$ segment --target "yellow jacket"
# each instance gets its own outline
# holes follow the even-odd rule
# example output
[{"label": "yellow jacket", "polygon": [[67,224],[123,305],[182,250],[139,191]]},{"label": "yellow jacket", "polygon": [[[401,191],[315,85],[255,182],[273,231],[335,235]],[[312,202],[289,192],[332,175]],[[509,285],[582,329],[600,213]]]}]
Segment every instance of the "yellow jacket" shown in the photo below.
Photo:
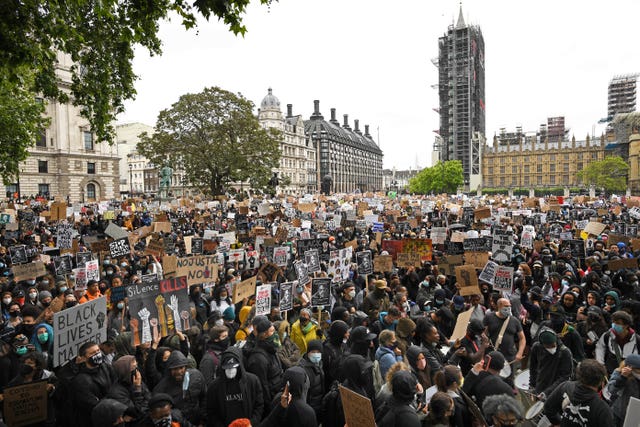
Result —
[{"label": "yellow jacket", "polygon": [[318,339],[324,339],[317,335],[318,326],[314,323],[312,323],[309,329],[305,334],[302,330],[299,319],[291,326],[291,339],[296,345],[300,350],[301,354],[307,353],[307,345],[311,340]]}]

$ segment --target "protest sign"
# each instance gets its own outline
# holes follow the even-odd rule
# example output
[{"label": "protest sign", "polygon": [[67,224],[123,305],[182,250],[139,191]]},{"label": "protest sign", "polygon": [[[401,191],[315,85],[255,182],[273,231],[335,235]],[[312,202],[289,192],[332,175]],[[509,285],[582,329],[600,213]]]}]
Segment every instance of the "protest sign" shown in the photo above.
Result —
[{"label": "protest sign", "polygon": [[640,401],[638,398],[631,396],[628,404],[626,409],[626,413],[624,421],[623,427],[635,427],[640,425]]},{"label": "protest sign", "polygon": [[93,256],[92,252],[77,252],[76,255],[76,266],[79,267],[84,267],[87,261],[93,260]]},{"label": "protest sign", "polygon": [[70,254],[64,254],[66,255],[52,257],[52,261],[53,261],[56,274],[62,276],[66,275],[71,274],[72,270],[72,258]]},{"label": "protest sign", "polygon": [[35,261],[30,263],[20,264],[13,265],[11,269],[14,275],[14,281],[18,282],[22,280],[35,279],[46,274],[46,269],[42,261]]},{"label": "protest sign", "polygon": [[447,236],[446,228],[444,227],[432,227],[431,230],[431,239],[434,245],[435,244],[444,244],[446,240]]},{"label": "protest sign", "polygon": [[605,229],[606,228],[606,224],[591,221],[584,227],[584,231],[589,234],[592,234],[596,236],[600,235]]},{"label": "protest sign", "polygon": [[250,278],[236,284],[233,289],[233,296],[232,300],[234,304],[240,303],[243,299],[248,298],[255,294],[256,290],[256,276]]},{"label": "protest sign", "polygon": [[77,269],[73,269],[73,274],[75,278],[75,290],[85,290],[87,287],[88,282],[87,277],[87,272],[85,268],[75,268]]},{"label": "protest sign", "polygon": [[308,283],[310,280],[308,273],[306,264],[304,262],[300,261],[295,261],[294,266],[296,273],[297,278],[300,284],[304,285]]},{"label": "protest sign", "polygon": [[30,425],[41,425],[47,420],[48,404],[48,398],[47,381],[43,380],[10,387],[5,387],[3,391],[3,414],[6,425],[13,427],[20,427]]},{"label": "protest sign", "polygon": [[492,261],[488,261],[481,272],[479,276],[479,280],[491,284],[493,284],[495,273],[498,267],[498,264]]},{"label": "protest sign", "polygon": [[362,251],[356,253],[357,268],[358,274],[362,275],[373,274],[373,269],[372,256],[371,251]]},{"label": "protest sign", "polygon": [[622,269],[638,269],[638,259],[632,258],[624,259],[610,260],[607,262],[608,270],[612,271],[616,271]]},{"label": "protest sign", "polygon": [[465,252],[464,256],[465,258],[465,264],[474,265],[477,270],[482,270],[489,259],[489,255],[488,252]]},{"label": "protest sign", "polygon": [[341,385],[339,385],[340,396],[345,418],[345,424],[351,427],[371,427],[376,425],[372,405],[371,400]]},{"label": "protest sign", "polygon": [[177,330],[182,331],[188,330],[190,326],[189,322],[190,318],[187,277],[178,277],[176,278],[127,286],[127,292],[133,345],[137,346],[141,343],[151,342],[154,338],[167,336]]},{"label": "protest sign", "polygon": [[489,207],[485,207],[477,209],[474,212],[474,217],[475,221],[491,217],[491,208]]},{"label": "protest sign", "polygon": [[438,264],[438,269],[441,274],[450,275],[455,275],[455,267],[463,265],[463,255],[446,255],[448,256],[439,257]]},{"label": "protest sign", "polygon": [[128,237],[129,233],[126,231],[121,227],[117,225],[112,222],[109,222],[109,224],[105,230],[105,234],[111,237],[115,240],[116,240]]},{"label": "protest sign", "polygon": [[483,237],[476,238],[466,238],[463,242],[463,247],[465,252],[486,252],[491,251],[492,248],[491,239]]},{"label": "protest sign", "polygon": [[129,242],[127,238],[121,238],[123,239],[116,240],[110,243],[109,244],[109,250],[111,258],[117,258],[129,255],[131,252],[131,248]]},{"label": "protest sign", "polygon": [[197,256],[178,258],[176,265],[176,277],[185,276],[189,286],[200,284],[211,281],[215,281],[218,276],[218,257],[214,255],[200,255],[202,256]]},{"label": "protest sign", "polygon": [[318,252],[315,248],[304,252],[305,263],[307,267],[309,273],[314,273],[320,271],[320,260]]},{"label": "protest sign", "polygon": [[153,225],[153,232],[156,233],[162,232],[163,233],[171,233],[171,223],[169,222],[154,222]]},{"label": "protest sign", "polygon": [[420,254],[416,253],[407,253],[403,252],[397,254],[397,258],[396,263],[398,267],[404,268],[415,267],[419,267],[421,263],[421,259]]},{"label": "protest sign", "polygon": [[113,304],[121,301],[125,299],[127,294],[126,293],[126,286],[116,286],[109,289],[109,300],[110,304]]},{"label": "protest sign", "polygon": [[107,308],[105,296],[95,299],[58,312],[53,314],[53,325],[55,338],[53,352],[53,366],[58,367],[77,356],[79,346],[88,341],[92,341],[96,343],[101,343],[107,340],[107,323],[106,318]]},{"label": "protest sign", "polygon": [[73,234],[74,236],[73,224],[65,222],[61,222],[57,227],[57,247],[61,249],[71,249],[73,246]]},{"label": "protest sign", "polygon": [[387,251],[388,255],[389,253],[395,261],[397,254],[403,252],[403,240],[383,240],[381,245],[382,251]]},{"label": "protest sign", "polygon": [[380,255],[375,257],[373,261],[374,267],[374,272],[391,272],[393,269],[393,258],[389,255]]},{"label": "protest sign", "polygon": [[498,266],[495,271],[493,286],[494,290],[498,290],[502,291],[511,292],[513,284],[513,273],[514,269],[512,267]]},{"label": "protest sign", "polygon": [[463,338],[466,334],[468,325],[472,314],[474,310],[471,308],[466,311],[459,314],[457,318],[453,333],[449,339],[449,342],[454,342],[459,339]]},{"label": "protest sign", "polygon": [[328,262],[330,253],[330,249],[328,239],[328,235],[326,238],[308,239],[303,240],[299,240],[296,242],[297,248],[297,253],[304,254],[310,250],[316,249],[319,257],[320,261]]},{"label": "protest sign", "polygon": [[331,278],[314,278],[312,281],[312,285],[311,306],[314,307],[325,306],[329,306],[330,300],[330,294]]},{"label": "protest sign", "polygon": [[293,309],[293,282],[285,282],[280,284],[279,305],[279,309],[281,313]]},{"label": "protest sign", "polygon": [[521,235],[520,244],[523,248],[532,249],[533,249],[534,235],[532,232],[527,231],[523,231]]},{"label": "protest sign", "polygon": [[410,253],[415,253],[420,255],[421,261],[432,261],[432,239],[403,239],[403,248],[401,252]]},{"label": "protest sign", "polygon": [[513,244],[512,240],[513,232],[509,231],[500,230],[496,230],[493,234],[492,243],[492,259],[497,262],[507,262],[511,260],[511,257],[513,248]]},{"label": "protest sign", "polygon": [[92,280],[100,281],[100,277],[99,264],[98,260],[90,260],[90,261],[85,262],[84,267],[86,271],[86,277],[87,281]]},{"label": "protest sign", "polygon": [[25,245],[18,245],[9,247],[10,257],[12,264],[20,264],[28,262],[28,258]]},{"label": "protest sign", "polygon": [[575,239],[577,240],[568,240],[561,242],[560,246],[563,251],[568,249],[571,253],[571,256],[576,259],[584,259],[586,255],[585,248],[585,240]]},{"label": "protest sign", "polygon": [[472,295],[480,295],[481,293],[478,284],[478,279],[474,265],[464,265],[455,267],[455,271],[457,283],[460,287],[459,294],[463,296]]},{"label": "protest sign", "polygon": [[279,247],[275,247],[273,253],[273,257],[272,262],[281,267],[286,267],[287,265],[289,252],[289,248],[285,246],[281,246]]},{"label": "protest sign", "polygon": [[256,298],[255,303],[256,311],[256,315],[266,315],[270,313],[271,307],[271,284],[265,284],[256,287]]},{"label": "protest sign", "polygon": [[203,239],[201,238],[197,238],[193,237],[191,241],[191,253],[195,255],[202,254],[203,252]]}]

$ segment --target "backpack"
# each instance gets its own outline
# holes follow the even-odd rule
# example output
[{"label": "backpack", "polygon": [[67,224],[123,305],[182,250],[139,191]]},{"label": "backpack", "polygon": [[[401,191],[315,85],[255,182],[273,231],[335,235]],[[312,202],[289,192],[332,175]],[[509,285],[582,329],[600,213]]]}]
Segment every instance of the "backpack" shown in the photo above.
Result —
[{"label": "backpack", "polygon": [[385,382],[383,378],[382,377],[379,364],[379,361],[376,359],[373,363],[372,372],[373,380],[373,384],[375,392],[375,395],[377,395]]}]

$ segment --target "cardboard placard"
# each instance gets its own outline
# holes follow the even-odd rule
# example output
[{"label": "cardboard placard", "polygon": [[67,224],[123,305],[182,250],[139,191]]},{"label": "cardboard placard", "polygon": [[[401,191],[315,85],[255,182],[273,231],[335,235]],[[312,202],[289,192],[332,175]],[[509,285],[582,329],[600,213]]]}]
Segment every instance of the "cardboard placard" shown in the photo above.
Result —
[{"label": "cardboard placard", "polygon": [[389,255],[380,255],[375,257],[373,262],[374,264],[374,272],[391,272],[393,269],[393,258]]},{"label": "cardboard placard", "polygon": [[154,222],[153,225],[153,232],[156,232],[171,233],[171,223],[169,222]]},{"label": "cardboard placard", "polygon": [[38,277],[43,276],[47,273],[43,261],[35,261],[29,263],[13,265],[11,269],[14,275],[14,280],[17,282],[23,280],[31,279],[35,279]]},{"label": "cardboard placard", "polygon": [[117,225],[112,222],[109,222],[109,224],[105,230],[105,234],[111,237],[115,240],[116,240],[128,237],[129,233],[121,227]]},{"label": "cardboard placard", "polygon": [[214,255],[204,255],[181,258],[176,259],[176,277],[184,276],[186,278],[188,286],[200,284],[207,282],[215,281],[218,276],[218,257]]},{"label": "cardboard placard", "polygon": [[432,261],[432,243],[431,239],[403,239],[403,247],[401,252],[410,253],[415,253],[420,255],[421,261]]},{"label": "cardboard placard", "polygon": [[177,266],[177,257],[174,255],[163,255],[162,260],[163,274],[165,278],[171,278],[176,276]]},{"label": "cardboard placard", "polygon": [[457,318],[455,327],[453,332],[450,338],[449,337],[449,342],[454,342],[459,339],[463,338],[466,334],[468,325],[472,314],[474,310],[471,308],[466,311],[459,314]]},{"label": "cardboard placard", "polygon": [[450,275],[455,275],[455,267],[463,265],[463,255],[447,255],[447,256],[439,259],[437,266],[438,270],[441,274]]},{"label": "cardboard placard", "polygon": [[638,259],[634,258],[623,259],[609,260],[607,264],[610,271],[616,271],[622,269],[638,269]]},{"label": "cardboard placard", "polygon": [[36,425],[47,420],[48,398],[47,381],[43,380],[12,387],[6,387],[3,391],[4,398],[3,407],[4,420],[8,426],[17,427],[32,425]]},{"label": "cardboard placard", "polygon": [[419,267],[421,264],[421,259],[420,254],[412,252],[408,253],[403,252],[397,254],[396,263],[400,268]]},{"label": "cardboard placard", "polygon": [[255,303],[256,311],[256,315],[266,315],[270,313],[271,309],[271,284],[265,284],[256,287],[256,299]]},{"label": "cardboard placard", "polygon": [[372,405],[370,399],[367,398],[339,384],[340,395],[346,423],[349,427],[371,427],[376,425]]},{"label": "cardboard placard", "polygon": [[99,343],[106,341],[107,337],[107,320],[106,316],[107,310],[106,297],[101,297],[53,314],[53,321],[54,334],[53,365],[55,367],[60,366],[77,356],[79,346],[88,341]]},{"label": "cardboard placard", "polygon": [[56,201],[51,204],[50,209],[50,221],[57,221],[66,219],[67,215],[66,216],[67,210],[67,204],[64,202]]},{"label": "cardboard placard", "polygon": [[248,298],[255,294],[256,290],[256,276],[250,278],[238,283],[234,286],[232,298],[234,304],[240,303],[243,299]]},{"label": "cardboard placard", "polygon": [[474,220],[477,221],[483,219],[492,217],[491,216],[491,208],[489,207],[483,207],[485,208],[481,208],[474,210]]},{"label": "cardboard placard", "polygon": [[463,296],[472,295],[480,295],[481,293],[478,284],[478,278],[476,274],[475,266],[471,265],[464,265],[455,267],[456,280],[460,287],[459,294]]},{"label": "cardboard placard", "polygon": [[585,232],[589,234],[594,234],[592,235],[598,236],[605,230],[606,226],[606,224],[592,221],[588,223],[584,229]]},{"label": "cardboard placard", "polygon": [[465,258],[465,264],[470,265],[474,265],[475,268],[481,271],[489,260],[489,254],[486,252],[465,252],[464,256]]}]

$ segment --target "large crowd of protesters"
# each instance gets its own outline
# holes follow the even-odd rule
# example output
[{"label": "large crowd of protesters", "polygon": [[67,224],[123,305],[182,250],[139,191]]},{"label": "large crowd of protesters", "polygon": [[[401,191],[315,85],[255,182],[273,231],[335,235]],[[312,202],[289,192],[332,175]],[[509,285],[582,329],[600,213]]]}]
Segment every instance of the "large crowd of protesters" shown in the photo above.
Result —
[{"label": "large crowd of protesters", "polygon": [[[68,206],[68,217],[51,221],[50,202],[3,203],[0,213],[11,213],[0,226],[0,281],[2,296],[0,323],[0,400],[10,388],[43,380],[47,385],[47,418],[30,426],[163,426],[239,426],[344,427],[348,417],[339,385],[370,400],[376,426],[512,426],[542,422],[564,426],[622,426],[632,397],[640,399],[639,279],[637,262],[619,262],[640,256],[635,199],[576,198],[561,200],[446,196],[416,197],[404,195],[357,194],[234,200],[115,201]],[[100,278],[76,290],[73,274],[58,274],[52,258],[41,256],[57,246],[57,228],[62,222],[74,225],[74,253],[91,251],[91,243],[109,238],[105,231],[111,223],[130,233],[151,228],[160,220],[171,225],[156,234],[171,240],[174,258],[190,257],[192,239],[208,237],[201,254],[219,254],[218,276],[189,287],[190,328],[134,345],[128,299],[108,303],[106,341],[79,343],[76,356],[54,367],[54,314],[110,295],[113,288],[137,284],[148,274],[163,280],[165,257],[149,250],[147,237],[135,240],[127,257],[111,258],[107,250],[90,254],[99,261]],[[513,269],[511,290],[496,290],[488,280],[479,280],[476,292],[463,292],[451,262],[453,253],[465,263],[465,254],[451,241],[493,236],[498,230],[511,232],[510,258],[495,262]],[[325,239],[329,253],[351,247],[350,258],[338,276],[326,257],[307,283],[301,284],[294,265],[306,261],[297,244],[298,240]],[[385,242],[414,240],[430,241],[432,250],[414,266],[397,265],[397,255],[387,250]],[[234,286],[255,276],[258,285],[272,283],[271,310],[256,316],[255,295],[234,301]],[[45,258],[46,275],[15,281],[11,248],[24,245],[29,262]],[[392,268],[363,274],[356,254],[369,250],[375,267],[377,258],[392,255]],[[331,277],[329,305],[314,306],[313,279]],[[273,264],[268,246],[288,247],[288,260],[265,277],[260,267]],[[278,286],[293,281],[292,308],[281,313]],[[234,231],[236,240],[223,245],[219,237]],[[19,212],[27,209],[35,218],[27,225]],[[447,231],[443,241],[436,242],[435,229]],[[240,258],[229,259],[229,251],[245,250]],[[584,224],[601,223],[594,233]],[[489,215],[472,215],[474,211],[489,209]]]}]

